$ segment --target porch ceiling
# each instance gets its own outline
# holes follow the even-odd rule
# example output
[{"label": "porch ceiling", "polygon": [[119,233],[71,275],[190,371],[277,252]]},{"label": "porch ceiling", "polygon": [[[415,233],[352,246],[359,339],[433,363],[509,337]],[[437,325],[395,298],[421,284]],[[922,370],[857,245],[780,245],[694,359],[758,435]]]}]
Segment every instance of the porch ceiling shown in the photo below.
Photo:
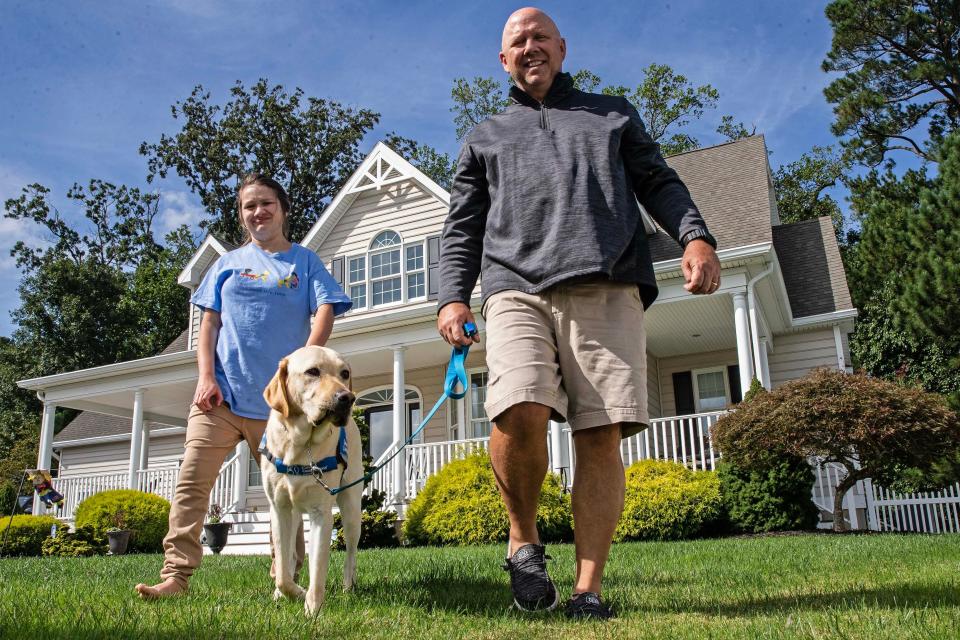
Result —
[{"label": "porch ceiling", "polygon": [[736,348],[736,338],[732,296],[719,294],[710,296],[691,296],[662,303],[656,303],[646,312],[647,352],[658,358]]}]

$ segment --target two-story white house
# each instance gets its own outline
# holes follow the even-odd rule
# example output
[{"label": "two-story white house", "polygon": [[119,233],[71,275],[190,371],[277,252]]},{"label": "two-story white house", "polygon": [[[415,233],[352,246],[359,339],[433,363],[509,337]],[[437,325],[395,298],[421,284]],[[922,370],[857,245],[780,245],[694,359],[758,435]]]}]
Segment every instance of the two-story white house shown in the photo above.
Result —
[{"label": "two-story white house", "polygon": [[[856,318],[830,219],[825,218],[794,224],[780,223],[763,136],[752,137],[667,158],[689,188],[719,246],[723,286],[712,296],[692,296],[683,289],[679,245],[646,220],[660,295],[646,315],[650,430],[623,443],[625,462],[651,456],[679,460],[699,468],[711,468],[716,454],[709,443],[709,427],[724,410],[738,402],[754,376],[770,389],[821,366],[849,368],[848,337]],[[387,146],[379,142],[300,243],[317,253],[354,302],[352,310],[337,320],[329,345],[342,353],[352,365],[357,402],[371,426],[370,453],[376,461],[396,449],[440,395],[450,349],[438,336],[435,323],[439,237],[449,203],[448,193]],[[38,466],[50,469],[53,455],[59,457],[58,489],[66,495],[66,518],[85,495],[108,488],[134,487],[171,497],[183,448],[186,417],[197,379],[196,344],[199,310],[184,310],[188,329],[161,354],[153,357],[22,381],[19,386],[38,392],[45,403]],[[426,478],[453,456],[485,443],[491,427],[483,408],[487,380],[482,340],[469,354],[470,391],[464,400],[448,402],[428,424],[418,441],[375,477],[374,485],[386,491],[398,509],[417,492]],[[249,523],[267,518],[259,471],[244,444],[225,463],[212,498]],[[206,238],[180,276],[179,283],[193,291],[214,259],[232,248],[212,236]],[[551,468],[569,475],[569,434],[556,423],[550,433]],[[55,437],[52,417],[57,406],[84,411]],[[479,286],[475,291],[474,310],[479,313]]]}]

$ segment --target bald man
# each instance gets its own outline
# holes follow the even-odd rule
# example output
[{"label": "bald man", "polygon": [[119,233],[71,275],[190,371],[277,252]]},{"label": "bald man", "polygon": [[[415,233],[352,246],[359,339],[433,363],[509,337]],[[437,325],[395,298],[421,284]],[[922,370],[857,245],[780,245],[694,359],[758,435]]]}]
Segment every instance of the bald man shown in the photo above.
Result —
[{"label": "bald man", "polygon": [[715,243],[683,183],[664,161],[633,106],[624,98],[577,91],[570,75],[561,71],[567,46],[552,18],[536,8],[514,11],[504,27],[499,59],[513,81],[508,109],[476,126],[466,139],[460,154],[441,242],[438,329],[447,343],[465,345],[479,340],[464,335],[463,324],[474,319],[469,304],[478,275],[482,274],[482,312],[486,321],[486,356],[489,373],[485,409],[493,424],[489,449],[497,483],[510,518],[510,532],[505,567],[510,573],[515,606],[524,611],[551,610],[560,598],[546,571],[546,555],[536,527],[536,510],[548,463],[546,441],[548,420],[570,423],[576,457],[572,495],[576,547],[576,578],[565,612],[573,618],[609,618],[614,614],[601,597],[601,579],[624,500],[624,472],[619,450],[620,440],[648,426],[644,313],[658,293],[638,201],[684,249],[682,267],[688,292],[708,295],[720,286],[720,268]]}]

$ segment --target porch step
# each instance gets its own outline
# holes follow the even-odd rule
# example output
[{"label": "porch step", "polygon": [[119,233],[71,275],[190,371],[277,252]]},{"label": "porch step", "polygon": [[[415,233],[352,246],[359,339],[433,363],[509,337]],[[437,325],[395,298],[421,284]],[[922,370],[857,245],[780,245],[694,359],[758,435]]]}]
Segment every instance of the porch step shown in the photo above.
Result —
[{"label": "porch step", "polygon": [[[235,514],[235,519],[231,520],[232,524],[228,539],[228,543],[221,552],[221,555],[270,555],[269,537],[270,525],[269,513],[265,512],[249,513]],[[305,537],[309,540],[310,528],[310,521],[305,514],[303,517]],[[204,544],[203,549],[204,555],[212,555],[212,551]]]}]

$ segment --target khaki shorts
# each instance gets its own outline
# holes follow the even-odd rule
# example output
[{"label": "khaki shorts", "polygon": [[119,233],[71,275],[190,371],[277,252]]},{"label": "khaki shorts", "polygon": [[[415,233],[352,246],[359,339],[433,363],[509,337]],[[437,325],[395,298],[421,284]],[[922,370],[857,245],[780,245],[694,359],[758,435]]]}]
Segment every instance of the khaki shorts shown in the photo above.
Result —
[{"label": "khaki shorts", "polygon": [[645,333],[643,324],[644,312],[637,285],[631,284],[595,282],[556,286],[539,294],[505,291],[494,294],[485,303],[483,313],[486,323],[486,357],[489,374],[485,410],[492,421],[513,405],[523,402],[534,402],[551,407],[555,421],[567,421],[573,430],[585,429],[619,422],[623,423],[623,437],[635,434],[648,425]]}]

